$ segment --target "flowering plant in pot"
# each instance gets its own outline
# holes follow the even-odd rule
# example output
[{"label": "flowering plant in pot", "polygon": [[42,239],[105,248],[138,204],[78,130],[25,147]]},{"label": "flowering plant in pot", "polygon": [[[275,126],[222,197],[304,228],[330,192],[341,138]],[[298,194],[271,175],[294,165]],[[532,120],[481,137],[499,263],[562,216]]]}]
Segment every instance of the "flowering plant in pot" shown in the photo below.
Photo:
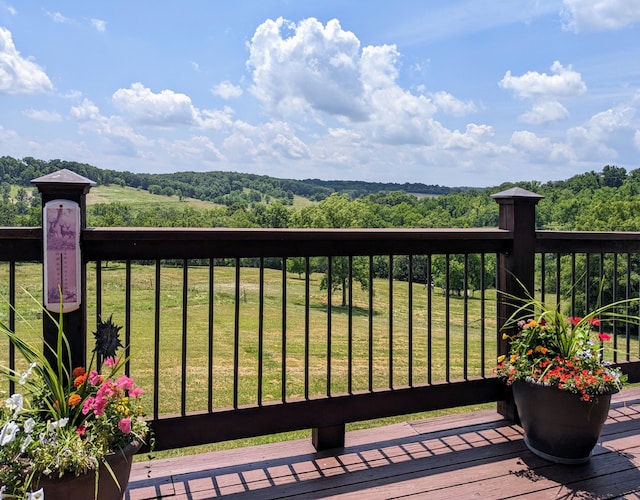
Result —
[{"label": "flowering plant in pot", "polygon": [[559,305],[551,306],[530,296],[525,300],[517,303],[513,314],[504,324],[502,338],[509,341],[509,353],[499,357],[496,372],[513,390],[516,407],[525,432],[525,442],[531,451],[551,461],[563,463],[582,463],[588,460],[597,441],[608,413],[611,396],[622,388],[627,378],[620,369],[604,359],[603,350],[609,349],[613,334],[605,333],[604,328],[626,323],[640,324],[640,317],[627,314],[629,306],[638,299],[629,299],[598,307],[581,317],[573,317],[562,314]]},{"label": "flowering plant in pot", "polygon": [[[34,500],[57,498],[58,490],[63,491],[63,498],[111,498],[102,491],[115,490],[114,498],[122,497],[130,468],[131,456],[142,444],[149,431],[140,401],[142,391],[130,377],[119,374],[125,361],[116,357],[117,348],[122,347],[118,335],[120,328],[111,321],[99,321],[94,335],[96,342],[89,365],[85,367],[70,366],[69,344],[62,330],[62,315],[58,321],[58,338],[56,346],[50,346],[37,339],[31,343],[0,322],[0,329],[22,357],[21,370],[0,366],[0,376],[14,384],[15,392],[0,400],[0,498],[14,498]],[[90,494],[75,494],[71,483],[57,484],[64,480],[86,477]],[[124,480],[118,478],[111,458],[118,453],[129,461]],[[103,486],[106,478],[113,486]],[[52,354],[46,356],[42,346]]]}]

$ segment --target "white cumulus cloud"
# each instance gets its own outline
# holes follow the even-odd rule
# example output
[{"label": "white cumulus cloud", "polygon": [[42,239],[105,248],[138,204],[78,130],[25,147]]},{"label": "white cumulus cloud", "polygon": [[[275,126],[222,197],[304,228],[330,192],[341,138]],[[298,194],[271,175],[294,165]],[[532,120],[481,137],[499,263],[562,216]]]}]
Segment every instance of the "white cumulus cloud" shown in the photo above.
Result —
[{"label": "white cumulus cloud", "polygon": [[229,99],[239,97],[243,94],[242,88],[233,84],[228,81],[224,81],[214,86],[211,90],[212,93],[224,99]]},{"label": "white cumulus cloud", "polygon": [[296,25],[281,19],[266,21],[258,27],[250,43],[250,55],[247,64],[252,69],[253,81],[252,91],[270,112],[286,116],[316,111],[360,121],[366,117],[366,108],[362,102],[363,84],[360,78],[360,42],[352,32],[344,31],[337,20],[331,20],[324,26],[314,18],[305,19]]},{"label": "white cumulus cloud", "polygon": [[449,131],[433,118],[437,112],[459,116],[475,111],[477,106],[471,101],[464,102],[447,92],[430,92],[421,86],[417,94],[403,88],[398,84],[401,55],[394,44],[361,47],[360,41],[352,32],[344,30],[336,18],[324,24],[311,17],[295,24],[280,18],[276,20],[268,20],[258,27],[249,45],[250,55],[246,65],[252,70],[253,82],[250,90],[262,103],[266,111],[281,119],[303,122],[313,119],[323,125],[327,119],[335,119],[354,128],[360,134],[377,143],[427,145],[447,141]]},{"label": "white cumulus cloud", "polygon": [[90,100],[85,98],[81,104],[71,108],[71,115],[78,120],[81,133],[94,133],[106,139],[111,153],[133,157],[138,156],[141,148],[149,145],[151,141],[137,133],[119,116],[105,116],[101,114],[99,108]]},{"label": "white cumulus cloud", "polygon": [[534,71],[530,71],[521,76],[513,76],[510,70],[507,71],[504,77],[499,83],[501,87],[512,91],[519,97],[535,99],[542,98],[565,98],[578,96],[585,93],[587,88],[581,77],[581,74],[573,70],[570,66],[566,68],[558,61],[555,61],[550,68],[553,74],[541,73]]},{"label": "white cumulus cloud", "polygon": [[62,121],[62,117],[59,113],[45,110],[28,109],[24,111],[24,115],[32,119],[40,121],[49,122],[58,122]]},{"label": "white cumulus cloud", "polygon": [[195,124],[198,120],[199,113],[193,105],[189,96],[181,93],[176,93],[171,90],[163,90],[159,93],[155,93],[141,83],[133,83],[129,89],[121,88],[113,94],[112,101],[117,109],[137,121],[147,125],[168,126],[178,124]]},{"label": "white cumulus cloud", "polygon": [[0,27],[0,93],[13,94],[34,94],[52,90],[53,86],[49,78],[43,69],[35,63],[21,56],[14,45],[11,32],[8,30]]},{"label": "white cumulus cloud", "polygon": [[527,157],[538,161],[547,162],[568,162],[576,160],[576,155],[569,145],[562,143],[554,143],[549,138],[537,136],[534,132],[523,130],[513,132],[511,137],[510,144],[516,152]]},{"label": "white cumulus cloud", "polygon": [[82,122],[93,121],[99,120],[101,115],[99,109],[90,99],[84,98],[81,104],[77,106],[73,106],[71,109],[71,114],[78,120]]},{"label": "white cumulus cloud", "polygon": [[456,98],[451,94],[444,91],[434,93],[430,95],[438,108],[449,114],[456,116],[462,116],[477,111],[476,105],[471,101],[464,102]]},{"label": "white cumulus cloud", "polygon": [[584,94],[587,90],[587,85],[583,82],[581,74],[573,70],[570,66],[564,67],[558,60],[551,65],[551,74],[529,71],[520,76],[514,76],[509,69],[502,80],[498,83],[500,87],[511,91],[518,97],[533,101],[531,108],[519,117],[521,121],[532,124],[541,124],[560,121],[569,118],[569,111],[558,100],[572,98]]},{"label": "white cumulus cloud", "polygon": [[61,24],[70,22],[70,19],[65,16],[59,12],[50,12],[46,11],[47,15],[56,23],[57,23]]},{"label": "white cumulus cloud", "polygon": [[576,33],[597,31],[616,30],[640,21],[640,3],[636,0],[564,0],[563,18],[565,22],[563,27]]},{"label": "white cumulus cloud", "polygon": [[94,18],[90,20],[90,21],[92,25],[97,31],[101,32],[105,32],[106,30],[106,21]]},{"label": "white cumulus cloud", "polygon": [[567,119],[570,116],[568,111],[559,101],[544,101],[533,104],[530,110],[520,116],[521,120],[527,123],[536,124],[541,124],[559,121]]}]

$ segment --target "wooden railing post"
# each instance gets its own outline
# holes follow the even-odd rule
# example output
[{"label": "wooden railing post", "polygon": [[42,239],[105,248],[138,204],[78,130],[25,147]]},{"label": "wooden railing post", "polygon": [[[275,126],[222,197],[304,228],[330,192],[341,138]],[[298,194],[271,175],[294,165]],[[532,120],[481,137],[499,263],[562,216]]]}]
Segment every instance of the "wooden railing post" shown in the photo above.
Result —
[{"label": "wooden railing post", "polygon": [[[81,231],[86,228],[86,193],[97,183],[68,170],[64,169],[30,181],[38,188],[41,194],[43,211],[43,283],[48,281],[49,288],[63,287],[63,302],[70,297],[65,297],[65,287],[74,288],[75,296],[69,300],[74,302],[69,311],[63,313],[62,327],[69,342],[72,367],[86,366],[87,327],[86,314],[86,276],[85,261],[82,251]],[[67,221],[62,220],[47,221],[44,209],[47,203],[53,201],[60,201],[61,213],[63,207],[67,208],[66,202],[72,202],[77,205],[69,204],[69,213],[76,215],[79,209],[79,227],[71,227],[71,216]],[[46,343],[55,349],[59,332],[56,325],[46,313],[43,319],[43,338]],[[77,290],[73,284],[65,284],[63,279],[55,278],[54,268],[64,276],[71,275],[69,279],[75,278],[75,270],[79,268],[79,286]],[[44,263],[53,251],[57,253],[56,259],[51,259],[46,267]],[[46,305],[49,291],[43,286],[43,301]],[[59,306],[56,310],[50,309],[52,316],[58,320]],[[45,348],[45,354],[51,363],[53,358],[50,350]],[[48,280],[44,278],[45,268],[49,269]],[[76,241],[79,241],[78,252],[74,250]],[[45,241],[49,241],[49,248],[45,248]],[[76,265],[76,259],[79,263],[79,267],[71,267]],[[45,231],[49,232],[46,239]],[[66,270],[60,268],[66,265]]]},{"label": "wooden railing post", "polygon": [[345,423],[337,425],[312,429],[312,444],[317,451],[344,447],[345,443]]},{"label": "wooden railing post", "polygon": [[[513,312],[512,302],[507,296],[525,298],[526,292],[535,293],[534,287],[535,275],[535,245],[536,241],[535,226],[535,206],[543,196],[520,188],[515,188],[491,195],[499,205],[499,228],[511,231],[513,235],[513,244],[510,252],[499,254],[498,271],[497,275],[498,305],[497,317],[498,355],[508,354],[508,343],[502,339],[502,333],[501,326]],[[506,400],[498,402],[498,413],[515,422],[518,421],[517,411],[510,391],[508,391]]]}]

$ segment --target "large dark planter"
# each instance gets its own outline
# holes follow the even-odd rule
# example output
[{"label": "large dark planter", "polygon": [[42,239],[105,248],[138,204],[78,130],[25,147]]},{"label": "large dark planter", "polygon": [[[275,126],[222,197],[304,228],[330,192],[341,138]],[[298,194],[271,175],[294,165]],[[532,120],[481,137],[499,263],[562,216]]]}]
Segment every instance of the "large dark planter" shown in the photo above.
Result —
[{"label": "large dark planter", "polygon": [[588,402],[583,401],[580,396],[554,387],[521,380],[513,382],[513,393],[518,412],[525,434],[525,443],[533,453],[549,461],[565,464],[580,464],[589,461],[593,449],[597,443],[610,407],[611,394],[603,394]]},{"label": "large dark planter", "polygon": [[119,486],[114,480],[106,466],[102,463],[99,469],[98,495],[95,497],[95,472],[90,472],[79,476],[65,475],[61,478],[45,478],[40,480],[39,484],[34,489],[44,488],[45,500],[56,500],[83,499],[90,500],[96,498],[100,500],[122,500],[128,484],[134,454],[140,449],[142,443],[136,441],[106,458],[107,462],[118,480]]}]

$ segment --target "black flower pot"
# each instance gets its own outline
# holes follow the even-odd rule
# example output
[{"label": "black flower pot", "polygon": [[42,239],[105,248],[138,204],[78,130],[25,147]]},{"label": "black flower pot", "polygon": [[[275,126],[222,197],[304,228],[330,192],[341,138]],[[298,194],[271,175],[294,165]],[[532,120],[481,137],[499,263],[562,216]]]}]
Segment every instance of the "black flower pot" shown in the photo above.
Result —
[{"label": "black flower pot", "polygon": [[610,407],[611,394],[603,394],[587,402],[582,400],[580,395],[561,390],[554,386],[547,386],[528,381],[518,380],[513,383],[513,394],[525,435],[525,444],[535,454],[552,462],[566,464],[580,464],[589,461],[593,449],[597,443]]},{"label": "black flower pot", "polygon": [[127,488],[134,455],[141,447],[142,443],[138,441],[134,441],[123,449],[107,456],[106,460],[119,483],[114,482],[112,475],[104,464],[99,466],[98,487],[97,497],[95,492],[96,480],[95,470],[79,476],[67,474],[60,478],[43,478],[35,489],[43,487],[46,500],[67,500],[71,499],[86,500],[122,500]]}]

